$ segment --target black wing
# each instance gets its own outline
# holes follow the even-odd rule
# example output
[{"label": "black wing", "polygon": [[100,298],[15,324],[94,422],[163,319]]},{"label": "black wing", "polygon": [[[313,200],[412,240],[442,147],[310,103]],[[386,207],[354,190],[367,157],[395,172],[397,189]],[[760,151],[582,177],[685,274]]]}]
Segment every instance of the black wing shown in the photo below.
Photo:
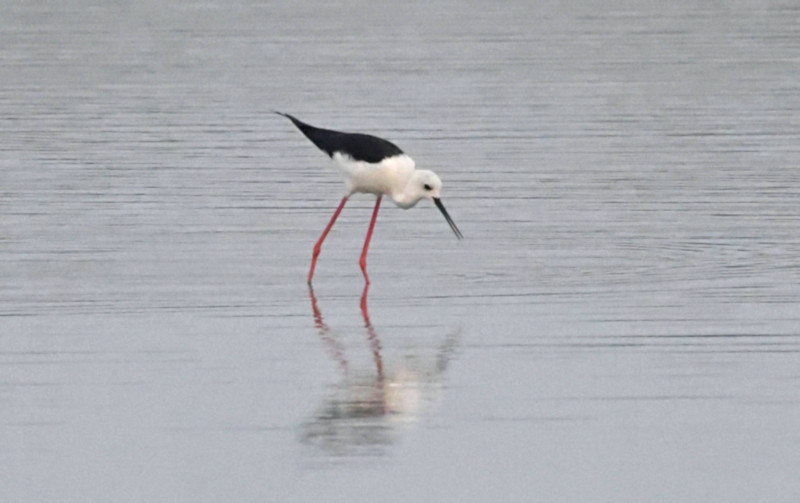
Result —
[{"label": "black wing", "polygon": [[291,120],[298,129],[317,147],[331,157],[337,152],[349,156],[358,161],[363,161],[369,163],[378,163],[384,159],[403,154],[402,150],[392,143],[381,138],[366,134],[341,132],[319,128],[309,125],[288,114],[275,112]]}]

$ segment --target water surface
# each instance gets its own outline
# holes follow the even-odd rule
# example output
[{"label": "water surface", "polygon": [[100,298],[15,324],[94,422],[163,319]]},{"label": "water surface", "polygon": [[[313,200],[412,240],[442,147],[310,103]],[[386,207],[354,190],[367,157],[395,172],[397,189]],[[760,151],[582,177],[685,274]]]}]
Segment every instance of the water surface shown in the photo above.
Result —
[{"label": "water surface", "polygon": [[[541,2],[392,4],[354,1],[279,6],[248,2],[34,3],[13,0],[4,8],[0,55],[0,485],[3,501],[466,501],[797,501],[800,458],[800,267],[798,163],[800,159],[800,10],[786,2]],[[389,138],[444,180],[443,200],[466,238],[459,243],[430,203],[407,211],[383,205],[368,261],[372,284],[366,292],[357,262],[373,201],[365,196],[349,203],[322,250],[312,291],[304,284],[312,247],[342,194],[342,185],[329,161],[272,109],[286,111],[319,126],[368,132]]]}]

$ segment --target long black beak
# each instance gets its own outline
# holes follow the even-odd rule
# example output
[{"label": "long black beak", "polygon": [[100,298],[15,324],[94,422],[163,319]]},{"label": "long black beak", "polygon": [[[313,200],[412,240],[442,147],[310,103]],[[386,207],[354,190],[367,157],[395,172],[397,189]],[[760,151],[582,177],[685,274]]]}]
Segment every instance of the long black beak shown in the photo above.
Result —
[{"label": "long black beak", "polygon": [[439,198],[432,198],[435,204],[441,212],[459,240],[464,239],[461,233],[452,219],[446,210],[443,204]]}]

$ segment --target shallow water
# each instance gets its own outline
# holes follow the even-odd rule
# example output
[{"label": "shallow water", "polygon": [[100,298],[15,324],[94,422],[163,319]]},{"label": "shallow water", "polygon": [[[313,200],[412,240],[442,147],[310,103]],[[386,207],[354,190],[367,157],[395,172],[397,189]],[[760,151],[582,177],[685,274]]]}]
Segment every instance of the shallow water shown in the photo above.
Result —
[{"label": "shallow water", "polygon": [[[5,501],[408,501],[797,501],[800,458],[800,266],[800,184],[800,10],[786,2],[675,3],[603,2],[396,5],[354,2],[277,6],[246,2],[39,3],[9,2],[0,35],[0,356],[0,498]],[[272,109],[288,111],[316,125],[385,135],[444,180],[443,200],[466,238],[459,243],[430,203],[406,212],[384,203],[369,255],[370,289],[366,292],[357,262],[373,201],[365,196],[349,203],[323,248],[312,291],[304,284],[312,246],[343,193],[330,162]]]}]

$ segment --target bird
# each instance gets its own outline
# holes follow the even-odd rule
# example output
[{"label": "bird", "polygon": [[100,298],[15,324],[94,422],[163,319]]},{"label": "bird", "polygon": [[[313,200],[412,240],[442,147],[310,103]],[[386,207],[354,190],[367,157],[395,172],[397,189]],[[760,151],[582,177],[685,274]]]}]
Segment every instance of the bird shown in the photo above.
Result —
[{"label": "bird", "polygon": [[441,179],[431,170],[416,169],[414,160],[392,142],[369,134],[344,132],[316,127],[306,123],[289,114],[273,110],[273,112],[288,119],[319,149],[330,157],[339,166],[346,188],[345,194],[314,247],[307,281],[311,286],[317,260],[323,243],[350,196],[357,193],[373,194],[377,197],[359,261],[367,286],[370,282],[366,267],[366,257],[383,195],[389,196],[399,208],[408,209],[414,206],[422,199],[430,199],[440,211],[458,239],[464,239],[462,234],[445,208],[440,197],[442,186]]}]

